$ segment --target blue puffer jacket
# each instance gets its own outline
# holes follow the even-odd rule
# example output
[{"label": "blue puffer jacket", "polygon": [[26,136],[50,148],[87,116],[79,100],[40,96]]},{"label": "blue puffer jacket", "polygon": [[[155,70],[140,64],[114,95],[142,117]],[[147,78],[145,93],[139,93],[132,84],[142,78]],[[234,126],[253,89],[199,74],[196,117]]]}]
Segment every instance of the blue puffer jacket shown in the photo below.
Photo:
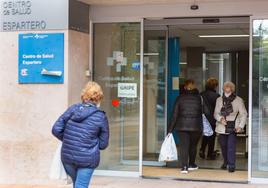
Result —
[{"label": "blue puffer jacket", "polygon": [[86,104],[76,104],[68,108],[66,112],[62,115],[59,118],[55,123],[52,130],[52,134],[56,137],[63,142],[61,153],[62,163],[73,164],[79,167],[84,167],[95,168],[99,165],[100,157],[100,150],[104,149],[108,146],[109,136],[109,130],[108,121],[105,113],[93,104],[88,103]]}]

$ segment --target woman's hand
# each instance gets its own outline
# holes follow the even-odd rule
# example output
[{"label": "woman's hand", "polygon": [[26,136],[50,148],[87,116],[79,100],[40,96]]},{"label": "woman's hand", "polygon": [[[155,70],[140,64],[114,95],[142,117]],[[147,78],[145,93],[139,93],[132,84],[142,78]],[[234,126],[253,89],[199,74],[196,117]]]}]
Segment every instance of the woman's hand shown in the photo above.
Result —
[{"label": "woman's hand", "polygon": [[166,137],[167,136],[170,134],[172,134],[172,132],[174,131],[171,130],[167,131]]},{"label": "woman's hand", "polygon": [[239,126],[237,129],[236,127],[236,132],[239,133],[243,132],[242,131],[242,130]]},{"label": "woman's hand", "polygon": [[223,125],[227,125],[227,122],[225,118],[223,116],[220,120],[220,121]]}]

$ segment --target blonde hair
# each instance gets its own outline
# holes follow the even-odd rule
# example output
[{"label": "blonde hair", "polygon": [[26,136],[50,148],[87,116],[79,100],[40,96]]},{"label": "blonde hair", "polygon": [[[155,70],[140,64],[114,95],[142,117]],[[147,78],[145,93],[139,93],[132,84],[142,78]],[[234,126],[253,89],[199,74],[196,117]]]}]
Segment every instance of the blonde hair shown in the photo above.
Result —
[{"label": "blonde hair", "polygon": [[184,83],[184,88],[187,90],[191,90],[196,89],[195,83],[194,80],[190,79],[188,81],[187,79]]},{"label": "blonde hair", "polygon": [[233,82],[229,81],[228,81],[224,83],[223,88],[224,90],[225,87],[229,87],[231,90],[233,94],[235,91],[235,84]]},{"label": "blonde hair", "polygon": [[82,102],[91,102],[95,104],[99,104],[103,99],[104,96],[103,93],[101,86],[95,82],[89,81],[91,82],[88,82],[84,88],[81,93],[81,98]]}]

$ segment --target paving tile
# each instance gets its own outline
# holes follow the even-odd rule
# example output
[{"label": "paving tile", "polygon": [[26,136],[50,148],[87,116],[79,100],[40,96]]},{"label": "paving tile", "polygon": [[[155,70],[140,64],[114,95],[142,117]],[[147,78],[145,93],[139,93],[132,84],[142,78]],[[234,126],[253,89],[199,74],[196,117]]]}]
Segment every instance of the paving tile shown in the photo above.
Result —
[{"label": "paving tile", "polygon": [[[268,185],[255,185],[251,184],[223,183],[217,183],[199,182],[183,181],[179,181],[167,179],[153,179],[131,178],[122,178],[108,177],[94,176],[90,188],[157,188],[179,188],[220,188],[267,188],[268,186]],[[0,185],[0,188],[70,188],[73,186],[69,185]]]}]

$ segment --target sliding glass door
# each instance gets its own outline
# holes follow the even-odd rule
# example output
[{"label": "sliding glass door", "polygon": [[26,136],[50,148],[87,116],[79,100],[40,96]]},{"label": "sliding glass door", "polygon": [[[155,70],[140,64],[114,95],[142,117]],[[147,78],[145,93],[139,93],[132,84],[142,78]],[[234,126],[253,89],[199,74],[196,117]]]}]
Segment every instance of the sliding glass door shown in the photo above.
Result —
[{"label": "sliding glass door", "polygon": [[101,162],[98,170],[106,171],[124,171],[119,175],[126,175],[127,173],[138,174],[141,170],[139,165],[140,157],[140,130],[141,109],[140,107],[142,98],[140,85],[141,81],[141,58],[140,54],[142,53],[141,44],[141,23],[137,22],[133,22],[129,23],[93,23],[93,80],[97,82],[102,86],[105,97],[101,107],[106,113],[109,119],[110,129],[110,144],[107,150],[103,151],[101,154]]},{"label": "sliding glass door", "polygon": [[166,134],[167,121],[166,116],[166,77],[167,57],[166,53],[167,37],[167,30],[151,30],[146,28],[144,32],[144,74],[143,81],[144,96],[143,111],[144,115],[143,122],[143,165],[163,165],[166,163],[159,163],[158,160],[161,145],[163,141]]},{"label": "sliding glass door", "polygon": [[268,19],[253,19],[252,22],[252,86],[252,102],[251,117],[252,121],[251,140],[251,178],[263,179],[268,177]]}]

